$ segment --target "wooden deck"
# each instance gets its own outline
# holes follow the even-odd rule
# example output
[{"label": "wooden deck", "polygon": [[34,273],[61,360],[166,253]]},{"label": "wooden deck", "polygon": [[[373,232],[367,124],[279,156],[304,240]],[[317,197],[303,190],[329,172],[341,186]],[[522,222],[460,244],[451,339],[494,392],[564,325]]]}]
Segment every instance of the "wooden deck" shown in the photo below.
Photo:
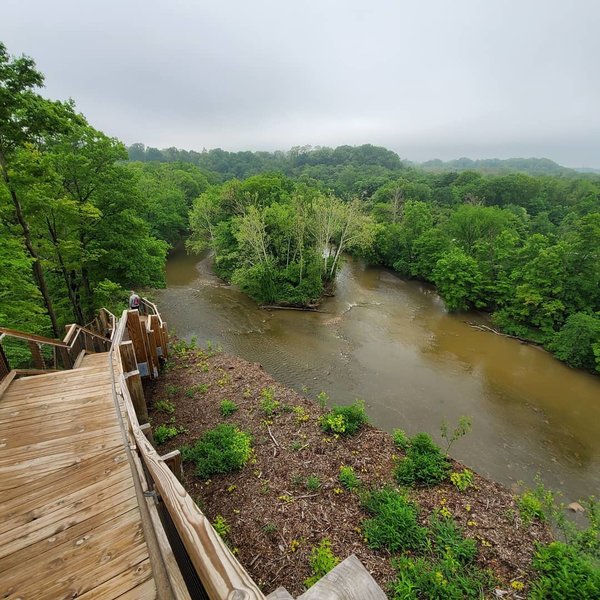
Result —
[{"label": "wooden deck", "polygon": [[86,355],[79,369],[13,380],[0,399],[0,599],[40,599],[93,598],[97,600],[156,598],[157,593],[144,534],[133,477],[113,399],[108,353]]}]

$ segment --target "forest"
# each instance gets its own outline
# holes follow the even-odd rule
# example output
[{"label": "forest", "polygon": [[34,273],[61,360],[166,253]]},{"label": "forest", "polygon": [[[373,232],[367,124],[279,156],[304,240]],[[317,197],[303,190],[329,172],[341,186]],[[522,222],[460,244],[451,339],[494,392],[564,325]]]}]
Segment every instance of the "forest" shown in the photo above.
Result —
[{"label": "forest", "polygon": [[66,323],[86,324],[99,306],[117,307],[132,287],[164,287],[164,268],[169,248],[184,238],[191,250],[213,249],[216,272],[260,303],[315,307],[324,294],[334,293],[335,275],[346,252],[409,277],[434,283],[449,311],[485,310],[491,314],[495,326],[502,332],[541,344],[572,366],[600,372],[600,175],[582,174],[534,159],[496,165],[474,161],[448,168],[412,166],[390,150],[370,145],[329,148],[296,147],[287,152],[250,152],[159,150],[136,143],[129,148],[93,127],[71,102],[49,101],[39,92],[45,79],[29,57],[11,57],[0,43],[0,322],[5,326],[59,337]]}]

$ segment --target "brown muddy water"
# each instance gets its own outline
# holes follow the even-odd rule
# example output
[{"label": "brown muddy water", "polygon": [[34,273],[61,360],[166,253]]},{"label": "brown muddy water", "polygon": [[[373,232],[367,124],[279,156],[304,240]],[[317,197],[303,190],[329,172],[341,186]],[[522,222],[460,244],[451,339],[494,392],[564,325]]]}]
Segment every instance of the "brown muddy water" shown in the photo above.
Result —
[{"label": "brown muddy water", "polygon": [[364,399],[372,423],[388,431],[399,427],[411,434],[425,430],[440,442],[439,427],[444,419],[453,425],[462,414],[472,417],[473,431],[453,445],[450,454],[480,473],[512,487],[520,480],[531,484],[538,472],[546,485],[561,491],[568,502],[591,494],[600,495],[600,378],[566,367],[543,350],[470,327],[464,321],[486,322],[484,315],[448,314],[433,288],[421,283],[403,280],[387,270],[347,259],[338,277],[335,297],[324,300],[321,313],[263,310],[234,287],[226,285],[211,273],[209,257],[187,256],[181,248],[174,251],[167,262],[167,289],[156,292],[159,305],[170,329],[186,339],[196,336],[200,344],[210,340],[221,345],[223,350],[262,364],[266,371],[285,384],[299,391],[308,386],[310,397],[324,389],[334,403],[348,403],[358,398]]}]

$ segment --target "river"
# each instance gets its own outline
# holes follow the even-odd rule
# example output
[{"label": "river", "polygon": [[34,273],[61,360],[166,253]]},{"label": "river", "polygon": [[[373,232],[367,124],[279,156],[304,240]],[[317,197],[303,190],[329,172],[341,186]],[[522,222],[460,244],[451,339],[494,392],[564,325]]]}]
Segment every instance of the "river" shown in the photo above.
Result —
[{"label": "river", "polygon": [[220,344],[225,351],[259,363],[279,381],[299,391],[307,387],[312,398],[323,389],[329,394],[332,403],[348,403],[358,398],[365,400],[371,423],[388,431],[400,427],[410,434],[426,430],[439,442],[439,426],[444,419],[453,426],[462,414],[472,417],[473,431],[453,445],[450,454],[478,472],[513,488],[519,480],[531,484],[538,472],[546,486],[562,491],[566,502],[600,492],[600,378],[565,366],[541,349],[470,327],[464,320],[487,322],[484,315],[448,314],[434,290],[426,284],[401,279],[388,270],[347,259],[339,273],[335,297],[325,299],[320,313],[262,310],[235,288],[227,285],[212,274],[208,257],[188,256],[180,247],[171,254],[167,264],[167,289],[156,292],[159,306],[171,330],[188,339],[195,335],[200,343],[210,340]]}]

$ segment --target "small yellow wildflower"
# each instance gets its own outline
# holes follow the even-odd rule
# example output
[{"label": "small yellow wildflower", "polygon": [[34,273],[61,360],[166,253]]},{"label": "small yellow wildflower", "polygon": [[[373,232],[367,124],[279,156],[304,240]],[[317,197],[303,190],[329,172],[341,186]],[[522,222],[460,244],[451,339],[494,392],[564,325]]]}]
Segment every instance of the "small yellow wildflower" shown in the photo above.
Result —
[{"label": "small yellow wildflower", "polygon": [[520,581],[516,580],[511,583],[511,587],[515,590],[519,591],[523,589],[525,587],[523,583]]}]

